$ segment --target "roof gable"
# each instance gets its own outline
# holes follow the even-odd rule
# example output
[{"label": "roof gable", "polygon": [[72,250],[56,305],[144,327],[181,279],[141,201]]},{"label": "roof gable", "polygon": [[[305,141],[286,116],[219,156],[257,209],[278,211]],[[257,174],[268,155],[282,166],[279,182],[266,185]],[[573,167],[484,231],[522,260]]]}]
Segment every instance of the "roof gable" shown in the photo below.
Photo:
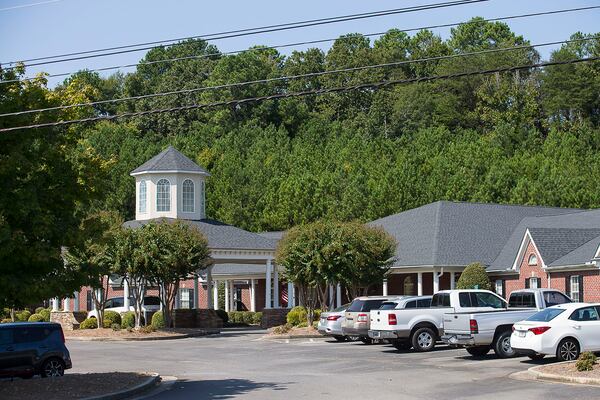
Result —
[{"label": "roof gable", "polygon": [[169,146],[163,151],[141,165],[130,173],[132,175],[137,175],[142,173],[165,172],[183,172],[210,175],[206,170],[184,155],[173,147]]},{"label": "roof gable", "polygon": [[[529,228],[530,235],[534,241],[542,259],[546,265],[551,265],[558,260],[578,249],[600,235],[600,229],[585,229],[563,228]],[[593,249],[583,260],[577,262],[582,262],[590,261],[593,257]],[[577,257],[572,260],[577,261]]]}]

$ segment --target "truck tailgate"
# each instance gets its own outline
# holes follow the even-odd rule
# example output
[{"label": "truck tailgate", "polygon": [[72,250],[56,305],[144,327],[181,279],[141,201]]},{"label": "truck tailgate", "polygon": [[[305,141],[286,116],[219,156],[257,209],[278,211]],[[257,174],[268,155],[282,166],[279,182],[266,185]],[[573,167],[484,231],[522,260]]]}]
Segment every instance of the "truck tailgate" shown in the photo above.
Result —
[{"label": "truck tailgate", "polygon": [[398,312],[400,310],[372,310],[370,313],[370,330],[388,330],[393,328],[388,324],[388,315],[392,313]]},{"label": "truck tailgate", "polygon": [[470,334],[470,324],[471,314],[467,313],[448,313],[443,315],[443,327],[444,333],[450,332],[458,334]]}]

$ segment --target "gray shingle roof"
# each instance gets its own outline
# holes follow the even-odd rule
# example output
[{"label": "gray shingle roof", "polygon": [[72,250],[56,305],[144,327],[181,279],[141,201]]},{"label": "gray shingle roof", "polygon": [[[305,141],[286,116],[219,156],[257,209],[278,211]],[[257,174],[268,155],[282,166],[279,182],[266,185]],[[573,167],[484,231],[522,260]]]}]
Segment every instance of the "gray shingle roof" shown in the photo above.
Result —
[{"label": "gray shingle roof", "polygon": [[[549,265],[565,255],[570,253],[592,239],[600,235],[600,229],[584,229],[562,228],[529,228],[529,231],[544,262]],[[589,262],[592,256],[588,257]]]},{"label": "gray shingle roof", "polygon": [[259,232],[258,234],[266,238],[267,238],[279,241],[283,236],[286,232],[287,231],[271,231],[269,232]]},{"label": "gray shingle roof", "polygon": [[369,225],[382,227],[397,239],[397,258],[394,267],[406,267],[423,265],[446,266],[462,266],[478,261],[488,266],[494,261],[515,229],[525,217],[532,217],[573,213],[581,210],[559,208],[440,201],[380,219],[369,223]]},{"label": "gray shingle roof", "polygon": [[[240,249],[265,250],[274,251],[276,246],[276,241],[259,235],[224,223],[219,221],[208,219],[201,220],[177,220],[196,227],[207,237],[209,247],[213,249]],[[160,222],[165,221],[172,222],[176,219],[168,218],[157,218],[159,219],[141,220],[134,220],[125,222],[124,226],[132,228],[136,228],[151,222]]]},{"label": "gray shingle roof", "polygon": [[213,276],[218,275],[264,275],[266,272],[266,265],[246,264],[238,264],[229,263],[225,264],[214,264],[212,271]]},{"label": "gray shingle roof", "polygon": [[190,159],[171,146],[169,147],[140,166],[131,172],[131,174],[136,174],[144,172],[177,171],[198,173],[210,175],[207,171]]}]

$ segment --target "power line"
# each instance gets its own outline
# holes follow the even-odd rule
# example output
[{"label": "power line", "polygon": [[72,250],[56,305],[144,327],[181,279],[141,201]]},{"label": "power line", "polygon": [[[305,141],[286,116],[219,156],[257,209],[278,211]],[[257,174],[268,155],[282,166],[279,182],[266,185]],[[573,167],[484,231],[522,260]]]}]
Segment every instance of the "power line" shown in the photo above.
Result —
[{"label": "power line", "polygon": [[112,115],[99,116],[81,119],[52,122],[5,128],[0,129],[0,132],[9,132],[13,131],[48,127],[52,127],[105,120],[110,121],[118,119],[173,112],[188,111],[188,110],[210,108],[221,106],[235,105],[287,98],[302,97],[312,95],[318,95],[364,89],[369,89],[376,90],[384,87],[401,84],[425,82],[479,75],[486,75],[504,72],[513,72],[518,70],[560,65],[573,64],[600,60],[600,57],[590,57],[588,58],[547,62],[525,65],[457,73],[443,75],[413,78],[409,79],[382,81],[371,83],[358,84],[351,86],[343,86],[310,90],[300,92],[282,93],[264,96],[224,101],[202,104],[197,104],[160,109],[156,109]]},{"label": "power line", "polygon": [[391,67],[433,61],[437,61],[464,57],[513,51],[569,43],[586,41],[596,39],[600,39],[600,36],[594,37],[542,43],[538,44],[517,46],[507,48],[493,49],[464,53],[393,62],[332,70],[270,78],[257,80],[231,83],[213,86],[208,86],[196,88],[154,93],[123,98],[110,99],[84,103],[65,105],[0,114],[0,117],[14,116],[75,108],[117,103],[128,101],[183,94],[188,94],[205,91],[231,88],[236,87],[290,80],[295,79],[308,78],[371,69]]},{"label": "power line", "polygon": [[[312,40],[264,47],[253,49],[240,50],[211,54],[205,54],[150,61],[91,69],[87,69],[88,72],[101,72],[111,70],[173,62],[195,59],[201,59],[228,55],[239,54],[251,51],[257,51],[309,45],[337,41],[349,40],[353,38],[344,36],[343,37]],[[581,11],[586,11],[592,9],[599,9],[600,6],[583,7],[557,10],[500,17],[487,19],[483,19],[482,22],[491,22],[557,14]],[[458,22],[434,25],[398,30],[400,32],[410,32],[431,29],[447,28],[469,23],[469,21]],[[22,81],[26,81],[38,79],[38,77],[28,77],[24,78],[0,81],[0,84],[12,83]],[[44,75],[46,77],[54,77],[69,76],[79,71],[74,71],[70,72]],[[375,33],[361,34],[366,37],[380,36],[387,32],[377,32]]]},{"label": "power line", "polygon": [[59,2],[63,0],[49,0],[47,1],[46,1],[35,3],[20,5],[3,8],[0,8],[0,12],[3,11],[7,11],[17,9],[26,8],[35,6],[42,5]]},{"label": "power line", "polygon": [[[192,36],[175,39],[143,43],[134,45],[130,45],[71,53],[61,55],[41,57],[20,61],[11,61],[6,64],[26,63],[30,61],[47,60],[64,56],[69,58],[47,61],[42,61],[24,65],[27,67],[93,58],[127,53],[153,49],[156,44],[167,44],[177,45],[182,43],[172,43],[175,42],[192,39],[204,39],[217,40],[280,31],[349,21],[391,15],[407,13],[464,5],[490,1],[491,0],[459,0],[453,1],[401,8],[368,13],[350,15],[346,16],[325,18],[318,20],[310,20],[291,23],[274,25],[263,27],[217,33],[200,36]],[[117,50],[99,54],[90,54],[106,50]],[[17,66],[4,68],[7,70],[15,69]],[[130,47],[136,47],[139,46],[146,46],[133,49]],[[69,57],[72,55],[79,55],[76,57]]]}]

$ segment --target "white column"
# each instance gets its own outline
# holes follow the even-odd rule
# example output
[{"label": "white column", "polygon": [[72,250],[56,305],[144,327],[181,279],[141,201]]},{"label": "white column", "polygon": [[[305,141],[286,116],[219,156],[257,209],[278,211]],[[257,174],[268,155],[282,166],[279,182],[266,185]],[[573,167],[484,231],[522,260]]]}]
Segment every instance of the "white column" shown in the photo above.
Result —
[{"label": "white column", "polygon": [[329,294],[328,296],[329,310],[333,310],[335,307],[335,302],[334,304],[335,299],[334,294],[334,288],[332,284],[331,285],[330,283],[328,292]]},{"label": "white column", "polygon": [[388,283],[387,279],[384,279],[383,281],[382,288],[382,292],[383,296],[388,296]]},{"label": "white column", "polygon": [[272,264],[270,259],[268,259],[266,265],[266,272],[265,295],[265,308],[268,309],[272,308],[272,281],[271,272]]},{"label": "white column", "polygon": [[455,289],[455,272],[451,272],[450,275],[450,289],[453,290]]},{"label": "white column", "polygon": [[219,281],[214,281],[213,284],[213,308],[216,310],[220,309],[219,308],[219,294],[218,296]]},{"label": "white column", "polygon": [[[213,286],[212,271],[212,267],[208,267],[206,275],[207,293],[207,309],[217,309],[214,306],[213,291],[214,293]],[[196,299],[198,299],[198,304],[199,302],[199,294],[197,290],[196,291]],[[198,283],[199,277],[196,279],[196,283],[195,287],[198,287]],[[195,308],[200,308],[199,305]],[[214,297],[218,297],[218,295]]]},{"label": "white column", "polygon": [[58,297],[54,297],[52,301],[52,311],[59,311],[59,299]]},{"label": "white column", "polygon": [[74,311],[79,311],[80,309],[80,296],[79,292],[74,292],[73,299],[74,297]]},{"label": "white column", "polygon": [[[199,275],[195,275],[194,278],[194,284],[193,291],[194,295],[193,298],[193,308],[195,309],[199,309],[199,287],[200,287],[199,283],[200,277]],[[212,291],[210,285],[211,281],[207,281],[207,309],[211,309],[211,297]]]},{"label": "white column", "polygon": [[336,289],[336,307],[340,307],[342,302],[341,290],[341,286],[338,282]]},{"label": "white column", "polygon": [[433,276],[433,292],[434,294],[438,292],[439,290],[439,275],[434,269]]},{"label": "white column", "polygon": [[422,272],[418,272],[420,273],[417,273],[417,294],[420,296],[424,295],[423,294],[423,277]]},{"label": "white column", "polygon": [[69,298],[65,298],[64,301],[63,311],[67,312],[71,311],[70,308],[70,300]]},{"label": "white column", "polygon": [[277,267],[277,265],[273,265],[273,307],[275,308],[279,308],[280,306],[279,283],[278,265]]},{"label": "white column", "polygon": [[230,290],[229,280],[225,280],[225,310],[226,312],[230,311],[230,297],[229,288]]},{"label": "white column", "polygon": [[130,304],[129,297],[129,284],[127,279],[123,278],[123,286],[124,292],[123,290],[124,296],[124,306],[125,310],[129,311]]},{"label": "white column", "polygon": [[251,310],[249,311],[255,312],[256,310],[256,281],[255,279],[251,279],[250,292],[250,302]]},{"label": "white column", "polygon": [[288,282],[287,286],[288,296],[288,308],[293,308],[295,305],[295,293],[294,286],[293,282]]},{"label": "white column", "polygon": [[235,281],[231,280],[229,282],[230,287],[229,288],[229,297],[230,295],[229,302],[229,307],[230,307],[228,311],[236,311],[237,305],[234,300],[235,289],[234,288],[234,282]]}]

